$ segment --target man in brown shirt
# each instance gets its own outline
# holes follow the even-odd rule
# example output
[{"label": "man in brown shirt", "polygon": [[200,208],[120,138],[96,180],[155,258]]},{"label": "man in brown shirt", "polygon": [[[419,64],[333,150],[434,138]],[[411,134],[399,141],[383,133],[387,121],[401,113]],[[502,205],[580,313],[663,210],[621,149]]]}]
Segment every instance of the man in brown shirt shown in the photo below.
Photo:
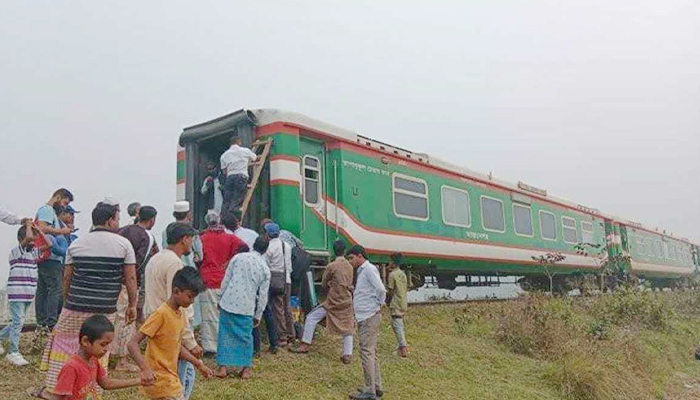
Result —
[{"label": "man in brown shirt", "polygon": [[322,284],[328,293],[326,300],[319,306],[306,315],[303,337],[299,348],[289,350],[295,353],[307,353],[312,342],[316,325],[325,318],[328,331],[343,336],[343,351],[342,362],[348,365],[351,361],[353,349],[353,336],[355,329],[354,314],[352,300],[353,286],[353,268],[344,257],[346,246],[343,241],[338,240],[333,243],[333,248],[336,259],[326,267],[323,277]]}]

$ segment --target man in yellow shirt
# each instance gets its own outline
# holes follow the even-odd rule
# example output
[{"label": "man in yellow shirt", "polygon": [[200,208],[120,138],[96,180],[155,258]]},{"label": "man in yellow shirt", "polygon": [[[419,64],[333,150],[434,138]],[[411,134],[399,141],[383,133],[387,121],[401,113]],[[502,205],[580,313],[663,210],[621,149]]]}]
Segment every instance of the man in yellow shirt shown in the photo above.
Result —
[{"label": "man in yellow shirt", "polygon": [[[199,359],[192,355],[182,343],[183,334],[187,323],[183,309],[191,305],[197,294],[206,289],[196,269],[186,266],[175,274],[172,284],[172,293],[169,299],[150,315],[139,331],[132,339],[129,344],[129,351],[141,369],[142,392],[150,399],[171,400],[185,400],[183,388],[178,375],[178,360],[181,358],[191,363],[206,377],[213,377],[213,372]],[[140,351],[139,343],[147,338],[145,360]]]},{"label": "man in yellow shirt", "polygon": [[387,287],[388,291],[387,300],[391,314],[392,322],[392,327],[398,340],[398,355],[404,358],[408,356],[406,339],[405,337],[404,322],[403,318],[407,311],[407,276],[401,268],[403,257],[402,253],[395,253],[390,256],[391,261],[389,265],[390,273],[388,278]]}]

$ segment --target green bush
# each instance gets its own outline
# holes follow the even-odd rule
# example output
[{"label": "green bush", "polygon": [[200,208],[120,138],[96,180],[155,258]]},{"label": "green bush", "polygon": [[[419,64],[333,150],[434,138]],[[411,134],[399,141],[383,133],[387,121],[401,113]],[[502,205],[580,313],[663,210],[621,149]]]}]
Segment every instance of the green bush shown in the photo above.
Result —
[{"label": "green bush", "polygon": [[[694,362],[691,357],[695,344],[695,338],[686,321],[697,319],[700,314],[700,293],[696,291],[672,293],[655,293],[622,287],[616,291],[599,296],[570,299],[533,295],[500,308],[495,340],[512,352],[545,361],[544,378],[565,397],[573,400],[664,398],[665,383],[681,366]],[[689,316],[684,320],[675,317],[680,313]]]},{"label": "green bush", "polygon": [[641,325],[651,329],[664,330],[669,328],[671,319],[674,314],[673,310],[667,296],[649,291],[640,291],[633,289],[623,287],[613,293],[602,296],[598,302],[594,305],[593,311],[594,315],[598,318],[620,326],[631,325]]}]

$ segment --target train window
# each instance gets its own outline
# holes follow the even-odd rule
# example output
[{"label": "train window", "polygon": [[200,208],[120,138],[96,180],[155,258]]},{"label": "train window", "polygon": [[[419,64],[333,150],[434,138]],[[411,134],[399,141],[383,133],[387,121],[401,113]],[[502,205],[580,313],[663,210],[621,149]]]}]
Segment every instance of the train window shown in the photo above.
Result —
[{"label": "train window", "polygon": [[663,245],[663,258],[668,259],[669,259],[669,247],[667,242],[664,242]]},{"label": "train window", "polygon": [[676,260],[676,249],[675,245],[671,244],[670,247],[670,259],[672,260]]},{"label": "train window", "polygon": [[519,235],[531,237],[533,236],[533,231],[531,207],[518,204],[513,204],[513,208],[514,228],[516,234]]},{"label": "train window", "polygon": [[501,200],[485,196],[481,196],[482,225],[485,230],[503,233],[505,230],[505,220],[503,203]]},{"label": "train window", "polygon": [[655,241],[656,255],[657,258],[663,258],[663,254],[661,242],[659,241]]},{"label": "train window", "polygon": [[594,238],[594,234],[593,223],[591,222],[585,221],[581,221],[581,225],[582,241],[583,243],[594,244],[595,240]]},{"label": "train window", "polygon": [[637,251],[639,254],[640,255],[645,255],[645,253],[648,253],[648,255],[652,255],[650,251],[649,253],[645,247],[644,239],[641,237],[637,237],[636,239],[637,247]]},{"label": "train window", "polygon": [[469,195],[467,191],[447,186],[442,186],[441,191],[442,210],[443,222],[446,224],[461,227],[470,227],[471,221]]},{"label": "train window", "polygon": [[423,180],[398,174],[394,174],[393,179],[394,212],[396,216],[404,218],[421,220],[424,221],[428,220],[428,204],[427,183]]},{"label": "train window", "polygon": [[574,244],[578,242],[578,237],[576,227],[576,222],[573,218],[567,217],[562,217],[563,238],[565,243]]},{"label": "train window", "polygon": [[321,188],[320,181],[320,167],[319,169],[320,162],[317,158],[310,156],[306,156],[303,158],[304,164],[304,199],[307,204],[312,205],[318,204],[320,200],[320,192]]},{"label": "train window", "polygon": [[557,240],[556,225],[556,219],[554,214],[543,210],[539,211],[540,222],[541,238],[547,240]]}]

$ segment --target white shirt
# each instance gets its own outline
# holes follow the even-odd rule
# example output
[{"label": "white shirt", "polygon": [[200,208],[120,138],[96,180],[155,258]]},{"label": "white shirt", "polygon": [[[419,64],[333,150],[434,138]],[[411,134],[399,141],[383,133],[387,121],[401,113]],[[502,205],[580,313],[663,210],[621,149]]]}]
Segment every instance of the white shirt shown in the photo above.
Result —
[{"label": "white shirt", "polygon": [[[212,188],[214,192],[214,206],[213,210],[217,212],[217,214],[221,215],[221,211],[223,203],[223,194],[221,188],[221,183],[217,175],[217,177],[213,179],[213,183]],[[202,195],[206,195],[209,189],[207,183],[206,178],[203,183],[202,187],[200,191]]]},{"label": "white shirt", "polygon": [[12,225],[19,225],[21,222],[21,218],[13,214],[7,210],[1,207],[0,208],[0,221],[7,224]]},{"label": "white shirt", "polygon": [[[291,285],[291,275],[292,269],[291,256],[292,250],[289,245],[278,238],[274,238],[269,242],[269,246],[264,256],[271,272],[286,272],[286,283]],[[284,251],[282,247],[282,246],[284,246]]]},{"label": "white shirt", "polygon": [[248,245],[250,251],[253,251],[253,247],[255,242],[260,235],[256,232],[254,230],[242,227],[240,227],[232,233]]},{"label": "white shirt", "polygon": [[222,154],[220,158],[221,165],[221,169],[226,172],[227,176],[238,175],[238,174],[248,176],[248,166],[250,161],[257,161],[257,155],[249,149],[247,148],[236,145],[232,145],[229,149]]},{"label": "white shirt", "polygon": [[385,302],[386,298],[386,290],[383,284],[377,267],[372,264],[367,260],[358,268],[357,279],[353,296],[353,304],[356,320],[359,322],[365,321],[377,313]]},{"label": "white shirt", "polygon": [[229,313],[243,315],[252,316],[259,321],[267,304],[270,279],[270,271],[264,259],[259,253],[254,251],[235,255],[229,264],[221,285],[220,307]]},{"label": "white shirt", "polygon": [[[146,289],[144,305],[144,314],[148,316],[154,312],[165,302],[169,299],[172,293],[172,282],[175,274],[184,267],[180,258],[172,250],[165,248],[150,259],[145,269],[145,278],[144,282]],[[194,307],[191,305],[183,310],[188,323],[185,329],[183,339],[183,343],[188,349],[192,349],[197,345],[192,328],[192,322],[194,319]]]}]

